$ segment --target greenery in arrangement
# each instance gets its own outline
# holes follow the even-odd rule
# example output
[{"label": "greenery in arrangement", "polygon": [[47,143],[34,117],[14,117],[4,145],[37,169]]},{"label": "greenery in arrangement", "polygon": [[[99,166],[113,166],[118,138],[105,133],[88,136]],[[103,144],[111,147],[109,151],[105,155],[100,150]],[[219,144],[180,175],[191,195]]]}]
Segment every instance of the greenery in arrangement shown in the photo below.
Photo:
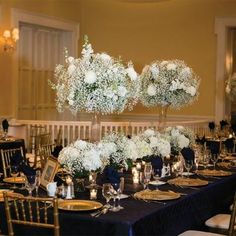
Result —
[{"label": "greenery in arrangement", "polygon": [[195,142],[194,132],[190,129],[182,126],[177,126],[173,127],[166,127],[164,131],[165,135],[170,143],[171,147],[171,151],[175,153],[180,151],[184,148],[187,147],[192,146]]},{"label": "greenery in arrangement", "polygon": [[199,78],[190,67],[187,66],[183,61],[179,60],[170,60],[168,61],[155,61],[149,65],[145,66],[140,76],[141,84],[141,96],[140,98],[143,105],[147,107],[151,107],[159,105],[164,106],[169,106],[178,109],[185,105],[191,104],[198,96],[198,90],[200,82]]},{"label": "greenery in arrangement", "polygon": [[85,42],[83,46],[82,54],[81,58],[75,58],[68,56],[67,50],[65,53],[65,65],[57,65],[55,69],[55,75],[56,83],[50,83],[52,88],[56,91],[56,103],[58,111],[62,112],[66,106],[74,113],[81,111],[92,113],[110,114],[111,113],[122,113],[126,108],[131,109],[137,102],[140,89],[139,77],[135,71],[131,62],[130,62],[126,68],[122,63],[120,59],[116,59],[105,53],[94,53],[91,45],[88,41],[87,37],[85,37]]}]

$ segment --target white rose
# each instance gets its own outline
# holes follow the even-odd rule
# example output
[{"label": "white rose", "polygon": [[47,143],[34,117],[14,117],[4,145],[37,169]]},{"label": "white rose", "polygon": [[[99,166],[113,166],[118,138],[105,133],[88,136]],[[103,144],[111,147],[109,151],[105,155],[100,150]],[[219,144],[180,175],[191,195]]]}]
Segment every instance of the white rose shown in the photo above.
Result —
[{"label": "white rose", "polygon": [[167,70],[176,70],[176,66],[177,68],[176,64],[172,63],[169,63],[167,66]]},{"label": "white rose", "polygon": [[156,89],[154,85],[152,84],[150,84],[147,89],[147,92],[149,96],[155,96],[156,94]]},{"label": "white rose", "polygon": [[195,87],[191,86],[187,88],[186,91],[188,93],[192,96],[195,96],[196,92],[196,91]]},{"label": "white rose", "polygon": [[123,86],[119,86],[118,89],[118,95],[122,97],[126,97],[125,96],[127,93],[127,89]]},{"label": "white rose", "polygon": [[152,129],[148,129],[144,131],[144,135],[148,137],[153,136],[155,135],[155,131]]},{"label": "white rose", "polygon": [[68,70],[67,70],[69,75],[72,76],[72,75],[76,69],[76,66],[74,64],[70,64],[68,68]]},{"label": "white rose", "polygon": [[126,70],[127,73],[131,80],[134,81],[137,79],[137,74],[133,67],[134,66],[129,66]]},{"label": "white rose", "polygon": [[185,135],[180,135],[178,138],[178,145],[181,149],[185,147],[188,147],[189,145],[189,139],[184,136]]},{"label": "white rose", "polygon": [[154,78],[155,77],[156,78],[159,74],[159,69],[156,63],[155,63],[150,66],[150,70]]},{"label": "white rose", "polygon": [[152,148],[157,147],[159,142],[158,143],[158,138],[156,137],[150,137],[150,147]]},{"label": "white rose", "polygon": [[100,58],[104,61],[110,61],[112,59],[109,55],[105,53],[101,53],[100,56]]},{"label": "white rose", "polygon": [[85,73],[85,77],[84,81],[89,84],[92,84],[96,82],[97,77],[95,73],[96,72],[90,71],[89,71]]},{"label": "white rose", "polygon": [[85,149],[87,145],[86,141],[81,140],[77,140],[74,144],[74,146],[78,148],[79,149]]}]

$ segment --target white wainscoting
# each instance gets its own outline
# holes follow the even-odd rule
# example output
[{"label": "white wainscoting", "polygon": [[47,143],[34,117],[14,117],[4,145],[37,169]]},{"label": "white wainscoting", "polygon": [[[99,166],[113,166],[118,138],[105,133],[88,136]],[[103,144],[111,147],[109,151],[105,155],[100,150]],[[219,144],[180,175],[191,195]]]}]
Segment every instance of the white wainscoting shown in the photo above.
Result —
[{"label": "white wainscoting", "polygon": [[[26,148],[30,139],[30,127],[36,125],[45,127],[46,131],[51,133],[51,140],[53,144],[57,138],[60,130],[61,134],[62,145],[65,146],[77,139],[91,140],[91,121],[57,121],[35,120],[14,120],[14,123],[10,121],[10,128],[9,130],[11,135],[16,136],[20,138],[25,138]],[[100,137],[102,138],[106,133],[115,132],[122,132],[127,135],[135,135],[149,128],[158,129],[158,122],[148,121],[127,121],[121,122],[105,121],[100,123]],[[192,129],[196,134],[204,135],[209,135],[209,131],[208,124],[210,120],[179,120],[177,121],[171,121],[167,122],[166,126],[170,126],[181,125]]]}]

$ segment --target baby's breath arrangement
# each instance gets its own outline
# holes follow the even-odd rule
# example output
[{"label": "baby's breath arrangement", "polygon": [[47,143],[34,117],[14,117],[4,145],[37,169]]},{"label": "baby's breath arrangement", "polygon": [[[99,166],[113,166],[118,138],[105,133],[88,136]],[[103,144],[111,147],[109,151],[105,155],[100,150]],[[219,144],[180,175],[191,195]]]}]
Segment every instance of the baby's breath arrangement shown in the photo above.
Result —
[{"label": "baby's breath arrangement", "polygon": [[137,103],[140,90],[139,78],[133,67],[133,65],[130,61],[127,68],[122,63],[120,59],[116,59],[105,53],[94,53],[93,49],[86,36],[82,52],[82,57],[77,59],[69,56],[67,50],[65,53],[65,65],[57,65],[55,69],[55,75],[56,83],[51,83],[51,87],[56,90],[56,103],[58,111],[62,112],[66,106],[74,113],[81,111],[92,113],[99,113],[104,114],[119,113],[123,112],[126,108],[132,109],[135,104]]},{"label": "baby's breath arrangement", "polygon": [[141,80],[141,100],[144,106],[150,107],[159,105],[164,106],[169,106],[173,108],[179,108],[183,106],[191,103],[197,98],[198,94],[198,90],[200,81],[198,77],[191,68],[186,65],[183,61],[179,60],[170,60],[168,61],[155,61],[149,65],[145,66],[140,76]]},{"label": "baby's breath arrangement", "polygon": [[231,100],[235,100],[236,96],[236,73],[233,74],[233,75],[229,77],[226,81],[226,85],[225,89],[226,93],[230,98]]}]

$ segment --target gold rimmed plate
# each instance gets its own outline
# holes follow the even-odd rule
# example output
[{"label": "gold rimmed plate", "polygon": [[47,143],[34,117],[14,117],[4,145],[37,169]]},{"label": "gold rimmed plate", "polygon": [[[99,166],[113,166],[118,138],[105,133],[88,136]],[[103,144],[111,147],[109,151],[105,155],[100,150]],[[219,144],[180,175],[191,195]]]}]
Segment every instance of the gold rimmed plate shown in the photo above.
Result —
[{"label": "gold rimmed plate", "polygon": [[102,208],[103,205],[100,202],[87,200],[63,200],[58,203],[58,208],[62,210],[73,211],[91,211],[96,210]]},{"label": "gold rimmed plate", "polygon": [[25,178],[23,177],[7,177],[9,178],[4,178],[3,181],[7,183],[18,184],[24,184],[25,182]]},{"label": "gold rimmed plate", "polygon": [[138,192],[137,191],[134,195],[134,198],[144,200],[154,200],[159,201],[174,200],[180,198],[180,193],[177,193],[168,191],[152,190],[154,191],[147,189],[149,190],[145,190]]},{"label": "gold rimmed plate", "polygon": [[178,177],[180,178],[176,178],[168,180],[167,182],[170,184],[181,186],[192,187],[197,187],[204,186],[208,184],[208,181],[196,178],[197,179],[189,178],[182,178]]},{"label": "gold rimmed plate", "polygon": [[199,175],[208,176],[223,177],[232,175],[232,172],[220,170],[212,170],[206,169],[204,170],[198,170],[198,172],[197,172]]}]

